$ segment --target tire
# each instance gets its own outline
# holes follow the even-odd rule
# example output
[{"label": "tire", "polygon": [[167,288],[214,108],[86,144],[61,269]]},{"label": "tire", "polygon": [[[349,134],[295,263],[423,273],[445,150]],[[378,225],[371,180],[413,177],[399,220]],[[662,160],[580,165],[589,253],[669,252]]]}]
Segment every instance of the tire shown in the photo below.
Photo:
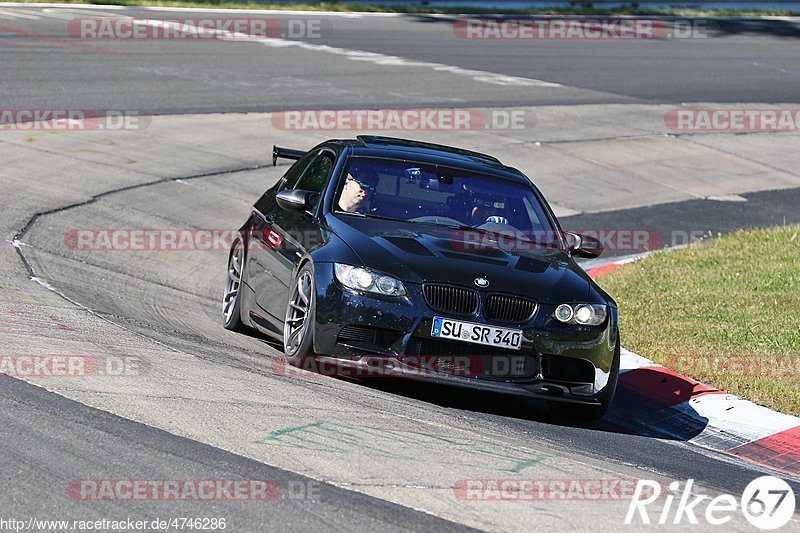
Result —
[{"label": "tire", "polygon": [[603,391],[600,404],[596,405],[574,404],[566,402],[556,402],[552,401],[548,403],[548,408],[552,414],[561,419],[577,423],[581,423],[597,421],[603,418],[612,404],[618,382],[620,365],[620,346],[619,335],[617,335],[618,339],[615,349],[614,358],[612,362],[611,373],[607,384]]},{"label": "tire", "polygon": [[232,245],[229,257],[226,282],[223,298],[223,327],[228,330],[242,333],[250,329],[241,321],[241,300],[242,278],[245,262],[245,258],[244,247],[241,240],[237,238]]},{"label": "tire", "polygon": [[314,338],[316,297],[315,292],[314,270],[312,263],[306,263],[299,270],[290,290],[285,319],[283,340],[285,360],[290,364],[306,368],[307,359],[314,357],[313,342]]}]

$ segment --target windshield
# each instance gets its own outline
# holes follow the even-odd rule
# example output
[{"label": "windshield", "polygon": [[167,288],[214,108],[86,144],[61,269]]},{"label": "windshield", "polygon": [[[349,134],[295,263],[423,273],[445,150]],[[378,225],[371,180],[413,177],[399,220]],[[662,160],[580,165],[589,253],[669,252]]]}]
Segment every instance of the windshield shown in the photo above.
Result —
[{"label": "windshield", "polygon": [[481,233],[491,233],[560,248],[560,242],[541,204],[531,188],[525,184],[468,170],[409,161],[366,157],[353,157],[349,161],[334,204],[334,211],[361,216],[476,230]]}]

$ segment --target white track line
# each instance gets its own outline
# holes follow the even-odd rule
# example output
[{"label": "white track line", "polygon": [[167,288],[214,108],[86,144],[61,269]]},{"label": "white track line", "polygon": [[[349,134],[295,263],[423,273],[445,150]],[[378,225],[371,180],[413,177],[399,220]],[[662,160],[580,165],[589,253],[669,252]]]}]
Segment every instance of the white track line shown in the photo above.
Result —
[{"label": "white track line", "polygon": [[[407,16],[408,13],[396,12],[320,11],[306,10],[258,9],[205,8],[152,6],[136,6],[81,4],[0,2],[0,6],[15,7],[79,7],[83,9],[106,9],[131,10],[205,12],[259,14],[291,15],[296,16],[323,16],[349,18],[376,17],[394,17]],[[719,20],[757,19],[791,22],[800,22],[800,17],[796,16],[751,15],[744,16],[738,15],[713,16],[653,15],[641,16],[637,15],[614,15],[614,18],[643,18],[661,20],[701,18],[707,18]],[[589,18],[608,18],[608,15],[549,15],[545,14],[531,15],[523,15],[511,13],[504,13],[498,9],[498,12],[489,14],[483,13],[467,13],[449,14],[427,13],[412,13],[432,18],[438,18],[449,19],[453,17],[489,17],[493,16],[508,17],[522,17],[553,18],[561,19],[572,18],[582,19]],[[475,6],[479,6],[481,1],[475,0]]]},{"label": "white track line", "polygon": [[[0,19],[19,19],[38,20],[42,17],[29,11],[19,10],[12,10],[0,9]],[[4,6],[1,3],[0,6]]]},{"label": "white track line", "polygon": [[137,19],[137,24],[166,28],[183,28],[202,33],[210,33],[218,36],[223,40],[229,40],[235,42],[251,42],[261,44],[265,46],[280,48],[293,47],[305,50],[336,55],[355,61],[363,61],[382,66],[428,68],[438,72],[444,72],[469,77],[475,81],[503,86],[546,87],[557,88],[560,84],[529,78],[519,77],[463,68],[439,63],[420,61],[372,52],[349,49],[278,38],[267,38],[255,37],[250,35],[222,30],[195,27],[191,24],[153,19]]}]

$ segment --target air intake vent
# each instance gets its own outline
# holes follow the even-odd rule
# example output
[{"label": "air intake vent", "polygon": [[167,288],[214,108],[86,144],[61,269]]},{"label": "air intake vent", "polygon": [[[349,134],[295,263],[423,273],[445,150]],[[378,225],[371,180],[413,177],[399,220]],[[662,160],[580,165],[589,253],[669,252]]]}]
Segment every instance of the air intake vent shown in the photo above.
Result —
[{"label": "air intake vent", "polygon": [[476,291],[466,288],[457,286],[441,284],[425,284],[423,287],[424,294],[426,301],[430,307],[436,310],[449,313],[464,315],[472,315],[477,311],[478,301],[478,297]]},{"label": "air intake vent", "polygon": [[421,243],[415,239],[404,237],[384,237],[384,239],[406,252],[417,255],[430,256],[434,256],[435,254]]},{"label": "air intake vent", "polygon": [[533,300],[513,295],[497,294],[490,294],[487,298],[485,303],[484,314],[488,320],[492,320],[508,322],[526,322],[532,317],[536,310],[538,304]]},{"label": "air intake vent", "polygon": [[377,330],[375,329],[350,325],[352,326],[343,327],[338,336],[338,341],[350,341],[363,342],[372,344],[376,344]]},{"label": "air intake vent", "polygon": [[547,354],[543,354],[542,359],[542,368],[544,377],[549,380],[564,381],[580,383],[592,383],[595,378],[595,368],[592,363],[584,359]]},{"label": "air intake vent", "polygon": [[337,342],[347,345],[367,344],[382,349],[389,349],[404,336],[404,332],[357,325],[349,325],[342,328],[337,337]]}]

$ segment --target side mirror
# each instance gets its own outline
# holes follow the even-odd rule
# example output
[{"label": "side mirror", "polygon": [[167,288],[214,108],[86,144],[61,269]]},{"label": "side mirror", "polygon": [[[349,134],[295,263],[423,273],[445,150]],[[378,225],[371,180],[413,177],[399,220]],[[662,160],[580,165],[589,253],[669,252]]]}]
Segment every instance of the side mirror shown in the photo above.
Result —
[{"label": "side mirror", "polygon": [[601,256],[604,252],[603,244],[597,239],[593,237],[579,234],[572,232],[563,232],[571,253],[579,257],[593,259]]},{"label": "side mirror", "polygon": [[313,207],[312,203],[317,193],[296,189],[285,189],[276,194],[276,201],[278,206],[286,210],[301,211],[307,211]]}]

